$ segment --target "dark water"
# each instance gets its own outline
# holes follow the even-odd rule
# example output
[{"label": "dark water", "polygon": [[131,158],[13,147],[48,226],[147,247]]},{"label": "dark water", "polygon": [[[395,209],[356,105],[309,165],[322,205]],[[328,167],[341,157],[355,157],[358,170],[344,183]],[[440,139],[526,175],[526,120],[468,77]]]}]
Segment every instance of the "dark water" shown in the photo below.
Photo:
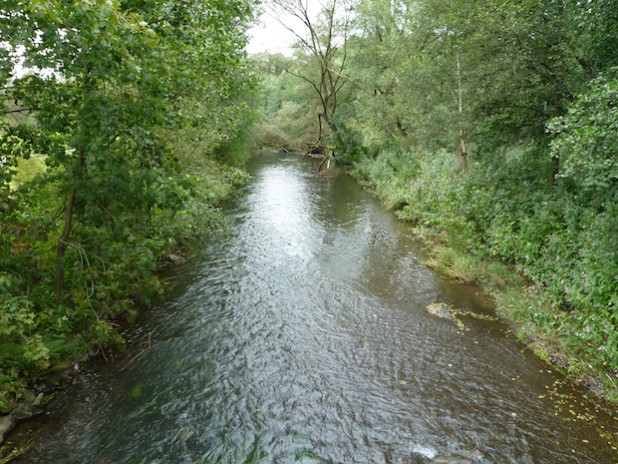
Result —
[{"label": "dark water", "polygon": [[230,209],[235,235],[205,243],[202,252],[172,271],[173,290],[167,303],[152,309],[134,343],[139,349],[112,363],[88,368],[79,385],[58,399],[55,413],[22,427],[17,436],[26,437],[32,427],[42,426],[31,452],[18,462],[45,463],[553,463],[606,464],[616,462],[616,420],[601,414],[562,384],[563,380],[529,354],[499,322],[463,316],[464,331],[456,322],[429,314],[425,307],[438,301],[481,314],[491,314],[491,307],[471,288],[446,282],[420,263],[418,244],[408,230],[345,175],[320,180],[298,158],[269,155],[255,162],[252,183]]}]

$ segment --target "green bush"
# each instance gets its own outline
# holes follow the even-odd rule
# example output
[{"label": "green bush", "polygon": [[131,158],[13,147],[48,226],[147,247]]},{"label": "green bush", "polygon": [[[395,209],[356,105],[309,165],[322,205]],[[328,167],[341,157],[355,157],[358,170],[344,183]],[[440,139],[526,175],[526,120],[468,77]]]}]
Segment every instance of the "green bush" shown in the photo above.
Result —
[{"label": "green bush", "polygon": [[70,245],[65,256],[65,285],[62,305],[57,302],[52,281],[55,265],[55,254],[61,223],[58,217],[50,219],[50,211],[59,211],[62,206],[57,194],[60,186],[51,179],[29,180],[11,194],[12,208],[0,223],[0,315],[0,404],[18,394],[26,381],[31,381],[47,370],[65,367],[81,357],[90,348],[97,349],[124,344],[114,320],[134,318],[137,305],[147,305],[162,295],[163,287],[157,276],[158,265],[167,255],[189,245],[201,236],[222,227],[224,220],[217,206],[237,186],[247,180],[246,174],[237,168],[229,167],[214,159],[204,158],[193,163],[191,172],[177,171],[174,177],[167,178],[165,188],[155,189],[155,199],[149,210],[127,208],[111,196],[104,209],[93,209],[74,224]]},{"label": "green bush", "polygon": [[618,197],[618,68],[614,68],[605,75],[592,81],[587,92],[583,94],[571,105],[567,114],[549,122],[548,129],[556,137],[552,140],[550,156],[560,161],[560,176],[574,194],[585,198],[588,202],[592,201],[597,207],[606,200],[615,202]]}]

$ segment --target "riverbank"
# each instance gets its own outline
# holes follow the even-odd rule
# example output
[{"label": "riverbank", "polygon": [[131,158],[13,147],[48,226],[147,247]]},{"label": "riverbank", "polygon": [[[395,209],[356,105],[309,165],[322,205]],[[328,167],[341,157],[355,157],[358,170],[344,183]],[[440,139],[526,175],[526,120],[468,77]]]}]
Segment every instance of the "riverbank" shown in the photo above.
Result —
[{"label": "riverbank", "polygon": [[[518,185],[479,178],[473,168],[464,169],[450,153],[415,154],[385,153],[373,159],[366,158],[356,164],[352,172],[356,178],[373,191],[385,206],[396,211],[397,216],[413,225],[417,234],[428,243],[429,266],[459,282],[481,285],[496,302],[498,315],[506,321],[520,340],[526,343],[539,358],[557,367],[573,382],[583,385],[608,409],[614,410],[618,404],[618,349],[614,327],[618,324],[611,295],[617,281],[612,282],[611,233],[611,218],[606,211],[594,217],[585,205],[576,205],[561,198],[562,205],[554,199],[559,192],[527,180]],[[608,275],[609,282],[604,285],[603,275]],[[602,288],[594,289],[595,282]]]},{"label": "riverbank", "polygon": [[[54,393],[65,388],[75,375],[79,375],[78,365],[93,357],[104,357],[125,346],[123,331],[132,324],[144,308],[161,299],[165,292],[165,284],[160,280],[161,269],[182,259],[183,252],[200,238],[226,227],[226,220],[218,206],[249,180],[245,172],[211,159],[205,159],[201,166],[183,179],[182,200],[177,202],[175,210],[161,208],[154,212],[148,228],[141,222],[139,232],[132,232],[132,238],[124,243],[105,237],[96,249],[91,244],[89,250],[81,250],[82,267],[71,270],[71,282],[67,284],[66,298],[74,304],[58,307],[40,296],[52,293],[45,275],[51,269],[41,265],[39,255],[30,252],[31,248],[53,248],[54,233],[34,241],[29,223],[0,222],[3,231],[20,226],[20,236],[5,234],[6,247],[0,247],[1,257],[14,263],[13,273],[0,273],[0,289],[9,295],[0,308],[4,319],[0,327],[2,354],[0,358],[0,446],[16,424],[40,413]],[[15,276],[32,281],[28,294],[20,294],[10,284],[19,280]],[[20,451],[0,447],[0,463],[4,461]],[[16,252],[13,241],[29,241],[29,248]],[[84,294],[84,281],[87,290],[92,286],[92,293]],[[28,272],[19,271],[30,266]]]},{"label": "riverbank", "polygon": [[527,352],[500,321],[464,314],[491,315],[492,304],[476,288],[444,279],[421,262],[424,256],[417,237],[346,174],[320,178],[295,156],[266,156],[249,163],[253,181],[225,209],[233,235],[216,234],[197,247],[188,260],[170,269],[168,299],[140,317],[139,332],[128,338],[130,347],[143,342],[136,351],[126,350],[111,363],[85,363],[74,387],[56,398],[51,413],[17,428],[14,440],[31,437],[31,426],[37,430],[32,450],[15,462],[33,464],[99,462],[292,462],[300,459],[318,462],[389,461],[510,462],[614,462],[615,454],[608,443],[616,430],[615,423],[563,382],[565,378]]},{"label": "riverbank", "polygon": [[571,380],[589,390],[598,404],[604,405],[611,413],[618,405],[618,384],[606,371],[594,370],[572,350],[565,348],[565,341],[560,335],[539,321],[543,316],[548,317],[552,310],[542,305],[545,295],[535,292],[527,283],[525,278],[513,267],[497,261],[488,261],[459,248],[454,237],[435,236],[432,232],[415,227],[415,231],[426,241],[430,258],[424,263],[446,276],[462,283],[480,285],[495,301],[497,315],[510,326],[514,334],[523,342],[541,359],[557,368]]}]

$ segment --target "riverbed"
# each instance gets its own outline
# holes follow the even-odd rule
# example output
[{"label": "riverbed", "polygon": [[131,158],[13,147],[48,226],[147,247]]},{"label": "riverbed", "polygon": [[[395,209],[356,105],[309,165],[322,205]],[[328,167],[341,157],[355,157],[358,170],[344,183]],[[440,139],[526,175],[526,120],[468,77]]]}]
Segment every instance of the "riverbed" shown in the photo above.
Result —
[{"label": "riverbed", "polygon": [[[167,277],[171,289],[165,302],[149,310],[132,336],[132,349],[115,360],[78,366],[83,372],[74,385],[52,403],[48,414],[20,426],[15,437],[32,439],[32,449],[16,463],[44,463],[427,463],[608,464],[618,462],[615,446],[618,430],[615,418],[598,410],[551,368],[534,357],[494,316],[492,304],[477,288],[449,282],[424,265],[421,244],[411,231],[343,172],[319,178],[309,162],[297,156],[266,153],[251,162],[252,181],[227,208],[231,233],[211,238],[185,262],[176,265]],[[438,306],[445,312],[427,311]]]}]

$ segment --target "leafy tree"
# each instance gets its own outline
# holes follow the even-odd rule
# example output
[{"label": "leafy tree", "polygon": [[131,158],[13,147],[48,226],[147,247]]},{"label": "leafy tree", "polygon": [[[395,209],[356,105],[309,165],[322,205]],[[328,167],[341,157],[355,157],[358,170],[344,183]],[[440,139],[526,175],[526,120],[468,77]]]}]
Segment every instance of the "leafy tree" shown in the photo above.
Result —
[{"label": "leafy tree", "polygon": [[291,17],[299,23],[302,29],[298,29],[284,20],[280,22],[297,37],[297,66],[287,69],[289,73],[301,79],[312,87],[319,103],[318,120],[318,136],[315,146],[322,147],[324,138],[324,124],[333,131],[336,131],[334,118],[339,107],[340,92],[349,79],[345,76],[347,60],[347,43],[350,32],[350,24],[351,4],[346,0],[330,0],[323,5],[315,18],[307,1],[283,0],[271,0],[270,10],[275,17]]},{"label": "leafy tree", "polygon": [[[130,206],[137,210],[152,207],[153,196],[149,191],[164,183],[164,173],[156,168],[169,164],[169,156],[154,128],[176,126],[187,122],[198,123],[204,112],[198,110],[203,98],[212,105],[230,96],[235,83],[223,76],[234,68],[239,69],[241,60],[239,37],[242,23],[233,24],[249,12],[242,2],[199,2],[195,3],[78,1],[66,2],[48,1],[15,6],[8,18],[28,18],[27,22],[14,20],[10,26],[13,48],[24,47],[25,65],[55,69],[55,75],[48,79],[35,76],[19,81],[12,95],[22,103],[22,111],[36,111],[38,130],[32,137],[50,139],[49,165],[62,167],[64,172],[63,188],[67,195],[64,225],[58,241],[56,283],[57,298],[60,303],[64,277],[64,256],[68,248],[75,212],[96,223],[115,205],[138,202]],[[225,132],[233,118],[216,115],[214,133]]]},{"label": "leafy tree", "polygon": [[[573,373],[579,365],[594,365],[599,371],[598,379],[613,379],[616,367],[616,176],[616,59],[616,2],[601,0],[581,2],[523,0],[519,1],[359,0],[355,5],[353,35],[349,37],[346,75],[354,78],[348,103],[338,111],[338,145],[354,153],[356,174],[376,188],[387,205],[401,209],[400,215],[464,253],[475,253],[484,258],[504,260],[528,278],[535,301],[516,304],[515,317],[536,336],[547,336],[553,344],[558,338],[564,353],[571,357]],[[456,276],[472,282],[461,268],[450,262]]]},{"label": "leafy tree", "polygon": [[561,160],[559,177],[565,180],[575,194],[583,196],[587,202],[594,201],[594,205],[598,207],[607,201],[617,202],[618,171],[618,69],[614,69],[605,75],[593,80],[589,86],[589,90],[578,97],[570,107],[566,115],[550,121],[548,128],[555,136],[551,143],[550,155]]},{"label": "leafy tree", "polygon": [[282,148],[302,152],[314,143],[318,135],[318,129],[315,123],[315,98],[312,89],[307,87],[304,82],[287,71],[298,66],[296,57],[286,57],[280,54],[272,55],[265,54],[252,57],[261,73],[260,117],[255,128],[260,145],[276,148]]},{"label": "leafy tree", "polygon": [[[18,369],[30,374],[82,353],[84,349],[119,339],[109,319],[132,316],[136,302],[147,303],[162,290],[154,272],[163,256],[216,219],[215,205],[243,175],[237,170],[224,166],[225,160],[213,161],[214,153],[238,139],[250,118],[248,102],[255,81],[243,51],[252,5],[249,1],[204,0],[180,2],[164,0],[39,0],[28,2],[10,0],[0,7],[0,30],[5,41],[1,48],[4,110],[0,130],[0,210],[0,312],[2,339],[0,350],[0,382],[14,385]],[[37,176],[15,188],[14,173],[24,180],[24,160],[35,155],[47,165]],[[18,55],[32,72],[20,77],[10,75]]]},{"label": "leafy tree", "polygon": [[615,4],[612,0],[590,0],[585,2],[569,2],[565,6],[570,9],[570,14],[577,29],[576,40],[578,45],[577,58],[582,66],[586,69],[590,77],[618,65],[618,11]]}]

